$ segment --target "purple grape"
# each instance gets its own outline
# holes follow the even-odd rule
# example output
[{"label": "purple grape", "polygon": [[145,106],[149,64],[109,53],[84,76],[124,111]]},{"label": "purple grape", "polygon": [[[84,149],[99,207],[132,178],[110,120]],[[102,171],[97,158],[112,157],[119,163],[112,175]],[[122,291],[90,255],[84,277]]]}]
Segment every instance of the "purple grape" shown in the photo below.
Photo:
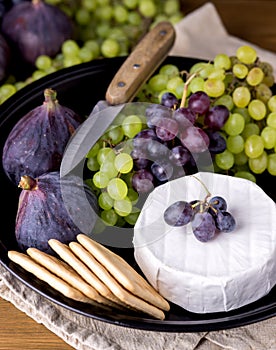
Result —
[{"label": "purple grape", "polygon": [[173,117],[178,123],[180,131],[181,130],[183,130],[190,126],[194,125],[196,120],[196,113],[190,109],[186,107],[182,107],[174,111],[172,118]]},{"label": "purple grape", "polygon": [[227,203],[225,199],[223,197],[217,196],[213,196],[209,201],[209,205],[211,205],[214,209],[222,211],[226,211],[227,207]]},{"label": "purple grape", "polygon": [[202,91],[198,91],[190,95],[188,102],[188,108],[195,112],[195,113],[202,114],[206,114],[210,107],[210,99],[208,95],[204,92]]},{"label": "purple grape", "polygon": [[209,145],[209,138],[207,134],[200,128],[198,127],[193,126],[189,127],[180,134],[180,139],[183,145],[192,153],[199,153],[203,152],[207,150]]},{"label": "purple grape", "polygon": [[142,169],[135,172],[132,177],[132,187],[139,193],[146,193],[150,191],[154,188],[153,181],[153,176],[150,172],[145,169]]},{"label": "purple grape", "polygon": [[169,141],[174,139],[178,133],[178,125],[177,121],[171,118],[162,118],[158,120],[156,124],[156,129],[155,129],[157,137],[163,141]]},{"label": "purple grape", "polygon": [[181,146],[176,146],[172,148],[170,153],[169,156],[169,160],[174,164],[178,166],[182,166],[187,164],[190,160],[191,156],[189,151],[188,151],[186,147],[179,145]]},{"label": "purple grape", "polygon": [[139,148],[134,148],[131,152],[131,156],[134,160],[136,159],[143,158],[147,158],[147,153],[145,149]]},{"label": "purple grape", "polygon": [[151,140],[147,145],[147,151],[149,156],[155,159],[159,158],[159,159],[164,157],[167,156],[168,152],[168,150],[167,146],[157,141],[153,140]]},{"label": "purple grape", "polygon": [[175,226],[177,227],[182,226],[188,224],[191,220],[193,215],[193,211],[191,206],[188,202],[184,201],[177,201],[169,206],[165,211],[164,214],[164,219],[167,224],[171,226]]},{"label": "purple grape", "polygon": [[201,212],[195,213],[195,214],[191,223],[192,223],[192,229],[195,236],[199,241],[203,242],[207,242],[210,240],[215,236],[216,228],[215,222],[212,215],[207,211],[203,211],[205,212]]},{"label": "purple grape", "polygon": [[168,180],[172,177],[173,173],[173,168],[171,164],[168,161],[164,160],[159,160],[152,163],[151,167],[151,171],[152,173],[158,181],[163,182]]},{"label": "purple grape", "polygon": [[166,106],[164,107],[172,108],[178,104],[178,100],[176,96],[172,93],[170,92],[166,92],[162,95],[161,100],[161,105]]},{"label": "purple grape", "polygon": [[149,159],[145,158],[138,158],[133,160],[134,168],[136,170],[144,169],[148,168],[151,164],[151,161]]},{"label": "purple grape", "polygon": [[172,114],[172,110],[159,104],[150,104],[146,109],[145,114],[147,118],[147,124],[149,128],[155,128],[156,122],[161,118],[170,118]]},{"label": "purple grape", "polygon": [[234,230],[236,226],[236,222],[233,216],[229,212],[225,211],[218,211],[216,216],[214,218],[217,229],[222,232],[230,232]]},{"label": "purple grape", "polygon": [[213,107],[212,107],[205,116],[204,120],[204,124],[209,128],[213,130],[220,130],[224,125],[228,118],[230,113],[227,107],[223,105],[217,105]]},{"label": "purple grape", "polygon": [[194,214],[198,213],[201,209],[201,203],[203,203],[199,200],[194,200],[189,202],[192,207],[193,211]]},{"label": "purple grape", "polygon": [[156,141],[157,137],[155,131],[152,129],[145,129],[134,135],[136,136],[132,139],[132,143],[135,148],[141,148],[145,149],[147,147],[147,143],[150,141],[155,139]]},{"label": "purple grape", "polygon": [[209,151],[214,154],[222,153],[227,147],[226,142],[226,141],[222,135],[217,131],[212,131],[208,130],[210,131],[205,131],[207,134],[209,138],[210,143],[209,144]]}]

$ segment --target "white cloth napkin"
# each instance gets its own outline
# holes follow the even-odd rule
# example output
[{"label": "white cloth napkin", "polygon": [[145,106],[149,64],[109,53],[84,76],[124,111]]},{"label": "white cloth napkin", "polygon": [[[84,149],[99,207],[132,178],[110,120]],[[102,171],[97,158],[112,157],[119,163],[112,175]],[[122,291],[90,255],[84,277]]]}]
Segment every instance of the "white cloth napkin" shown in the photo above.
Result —
[{"label": "white cloth napkin", "polygon": [[274,70],[274,75],[276,79],[276,53],[264,49],[256,45],[229,34],[225,28],[221,19],[214,5],[210,1],[194,11],[186,15],[180,22],[175,25],[176,35],[176,40],[169,54],[171,55],[197,58],[209,60],[213,60],[216,54],[224,53],[230,56],[235,54],[237,48],[243,45],[249,45],[255,48],[260,59],[271,64]]}]

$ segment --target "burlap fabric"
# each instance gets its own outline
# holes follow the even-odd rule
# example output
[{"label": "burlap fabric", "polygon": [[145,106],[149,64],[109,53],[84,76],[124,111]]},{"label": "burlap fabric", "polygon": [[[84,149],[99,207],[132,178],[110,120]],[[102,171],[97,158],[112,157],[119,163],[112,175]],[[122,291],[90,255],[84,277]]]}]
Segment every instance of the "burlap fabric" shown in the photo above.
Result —
[{"label": "burlap fabric", "polygon": [[[0,265],[0,297],[11,302],[16,307],[60,337],[75,349],[88,350],[211,350],[229,349],[234,350],[276,350],[276,317],[246,326],[227,330],[213,332],[183,333],[150,332],[122,327],[81,316],[57,305],[30,289],[14,277]],[[200,8],[184,18],[176,27],[177,38],[174,46],[170,54],[173,55],[211,59],[218,53],[223,52],[231,55],[235,52],[236,48],[245,42],[235,37],[228,35],[221,21],[215,8],[210,2]],[[257,48],[263,60],[276,64],[276,54]]]}]

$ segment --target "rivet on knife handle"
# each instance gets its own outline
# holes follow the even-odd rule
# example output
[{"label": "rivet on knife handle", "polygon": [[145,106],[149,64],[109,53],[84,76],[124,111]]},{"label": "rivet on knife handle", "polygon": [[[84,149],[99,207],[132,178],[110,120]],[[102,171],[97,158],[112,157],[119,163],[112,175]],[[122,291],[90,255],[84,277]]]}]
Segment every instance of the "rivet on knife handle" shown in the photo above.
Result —
[{"label": "rivet on knife handle", "polygon": [[169,22],[161,22],[151,29],[136,46],[116,74],[109,86],[106,93],[106,99],[109,104],[115,105],[132,101],[140,88],[158,67],[166,57],[174,42],[175,38],[175,31],[173,25]]}]

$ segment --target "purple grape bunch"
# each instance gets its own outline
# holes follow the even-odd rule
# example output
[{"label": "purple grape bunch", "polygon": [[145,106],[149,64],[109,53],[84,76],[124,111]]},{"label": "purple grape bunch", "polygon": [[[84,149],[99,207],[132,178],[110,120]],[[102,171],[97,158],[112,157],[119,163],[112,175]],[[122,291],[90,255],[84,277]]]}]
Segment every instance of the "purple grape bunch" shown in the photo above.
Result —
[{"label": "purple grape bunch", "polygon": [[146,108],[147,127],[137,134],[133,140],[133,150],[131,154],[133,159],[135,172],[132,183],[133,188],[139,193],[145,193],[157,186],[172,179],[197,172],[197,161],[203,159],[205,154],[211,155],[210,160],[215,154],[223,152],[226,148],[226,142],[219,130],[223,127],[229,116],[229,110],[224,105],[211,106],[211,101],[209,96],[204,91],[199,91],[190,95],[189,99],[183,108],[180,101],[171,93],[163,93],[161,100],[161,104],[151,104]]},{"label": "purple grape bunch", "polygon": [[213,196],[208,201],[209,196],[202,200],[194,200],[189,202],[185,201],[177,201],[171,204],[164,212],[164,219],[167,224],[171,226],[178,227],[191,223],[192,230],[195,237],[202,242],[207,242],[214,238],[217,233],[222,232],[232,232],[236,227],[236,221],[232,214],[227,209],[227,202],[222,196]]}]

